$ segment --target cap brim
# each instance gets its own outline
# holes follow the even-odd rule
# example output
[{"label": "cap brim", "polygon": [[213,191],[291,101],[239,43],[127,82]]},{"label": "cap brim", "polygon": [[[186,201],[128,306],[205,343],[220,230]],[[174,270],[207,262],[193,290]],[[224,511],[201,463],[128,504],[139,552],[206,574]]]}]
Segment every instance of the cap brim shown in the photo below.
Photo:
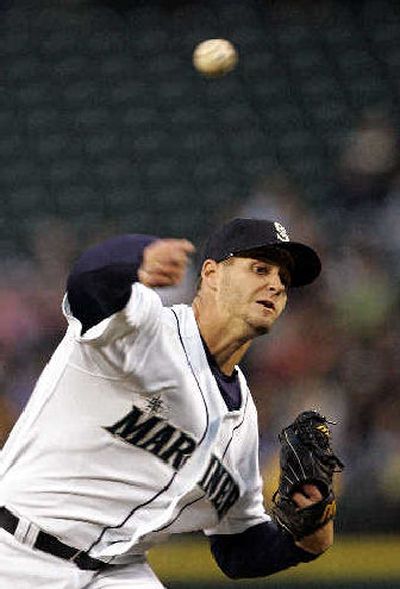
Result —
[{"label": "cap brim", "polygon": [[281,242],[283,243],[276,246],[289,252],[294,262],[294,267],[291,274],[291,286],[296,287],[303,286],[312,283],[319,275],[321,271],[321,262],[317,253],[310,247],[300,243],[294,242]]},{"label": "cap brim", "polygon": [[310,247],[297,242],[286,241],[253,248],[249,251],[268,254],[268,250],[275,249],[282,249],[288,251],[293,260],[293,266],[290,271],[291,277],[291,287],[300,287],[312,283],[319,275],[321,271],[321,262],[317,253]]}]

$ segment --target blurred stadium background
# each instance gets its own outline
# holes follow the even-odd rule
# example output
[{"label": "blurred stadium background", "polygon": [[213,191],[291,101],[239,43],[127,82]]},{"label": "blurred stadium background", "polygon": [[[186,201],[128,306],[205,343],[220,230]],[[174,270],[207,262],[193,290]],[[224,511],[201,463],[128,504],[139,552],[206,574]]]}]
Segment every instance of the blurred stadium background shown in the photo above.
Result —
[{"label": "blurred stadium background", "polygon": [[[274,217],[292,230],[292,238],[308,240],[319,250],[325,270],[317,286],[291,294],[289,314],[269,337],[256,343],[244,366],[259,406],[262,460],[267,505],[277,479],[277,431],[300,410],[313,406],[337,421],[334,444],[348,466],[339,483],[340,509],[337,546],[316,564],[250,584],[254,587],[400,587],[400,509],[400,160],[399,156],[400,4],[389,0],[342,1],[190,0],[0,0],[0,392],[2,442],[25,404],[37,376],[65,330],[59,308],[69,265],[83,247],[118,232],[146,232],[162,236],[187,237],[199,245],[211,227],[235,215]],[[170,588],[210,587],[222,582],[200,538],[191,538],[161,547],[151,558]],[[199,40],[225,36],[237,46],[241,60],[236,70],[225,77],[211,80],[200,77],[191,66],[191,53]],[[190,301],[196,270],[194,265],[181,289],[164,293],[165,301]],[[225,581],[226,585],[240,587],[247,583]]]}]

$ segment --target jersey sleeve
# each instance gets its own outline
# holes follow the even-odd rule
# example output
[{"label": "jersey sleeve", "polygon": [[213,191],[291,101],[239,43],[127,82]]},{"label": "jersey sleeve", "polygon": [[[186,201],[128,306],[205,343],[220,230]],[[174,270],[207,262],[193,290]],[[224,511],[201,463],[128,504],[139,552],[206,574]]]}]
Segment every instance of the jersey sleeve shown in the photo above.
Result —
[{"label": "jersey sleeve", "polygon": [[63,312],[69,324],[69,328],[75,340],[100,347],[109,346],[119,340],[122,346],[123,340],[127,346],[134,341],[139,333],[150,338],[157,330],[163,306],[160,298],[157,292],[137,282],[130,286],[130,295],[126,304],[122,309],[110,315],[91,327],[83,333],[81,321],[73,315],[67,294],[64,298],[63,305]]},{"label": "jersey sleeve", "polygon": [[67,282],[67,287],[69,310],[74,317],[80,321],[82,333],[84,333],[92,327],[113,314],[123,309],[131,296],[131,286],[138,280],[137,273],[142,262],[144,249],[158,238],[152,236],[135,234],[127,234],[111,238],[86,250],[78,259],[71,270]]},{"label": "jersey sleeve", "polygon": [[77,341],[105,347],[119,341],[121,361],[123,357],[123,342],[127,337],[131,344],[139,331],[150,336],[157,323],[162,306],[159,296],[152,290],[137,282],[137,272],[142,262],[144,249],[158,238],[149,235],[127,234],[111,238],[86,250],[75,263],[67,280],[67,291],[63,304],[63,310],[70,327],[70,332]]}]

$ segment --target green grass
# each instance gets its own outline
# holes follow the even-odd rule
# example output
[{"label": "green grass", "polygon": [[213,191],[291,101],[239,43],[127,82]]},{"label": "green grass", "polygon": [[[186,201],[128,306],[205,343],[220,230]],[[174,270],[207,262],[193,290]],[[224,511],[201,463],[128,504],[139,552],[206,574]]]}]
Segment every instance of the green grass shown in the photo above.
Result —
[{"label": "green grass", "polygon": [[330,550],[314,562],[300,565],[267,578],[248,581],[233,581],[226,578],[219,570],[210,554],[207,541],[203,538],[189,536],[187,540],[170,541],[150,551],[149,560],[155,571],[168,588],[179,589],[185,585],[185,589],[190,587],[208,589],[217,585],[221,588],[225,587],[253,589],[284,589],[288,588],[305,589],[400,589],[400,536],[376,536],[372,537],[350,536],[338,538]]},{"label": "green grass", "polygon": [[[399,581],[384,581],[370,582],[366,581],[337,583],[335,582],[320,583],[322,582],[312,583],[281,583],[274,581],[271,577],[260,582],[248,584],[241,581],[229,581],[225,584],[217,586],[221,588],[224,587],[232,589],[261,589],[399,589]],[[167,589],[215,589],[215,583],[191,583],[173,582],[167,584]]]}]

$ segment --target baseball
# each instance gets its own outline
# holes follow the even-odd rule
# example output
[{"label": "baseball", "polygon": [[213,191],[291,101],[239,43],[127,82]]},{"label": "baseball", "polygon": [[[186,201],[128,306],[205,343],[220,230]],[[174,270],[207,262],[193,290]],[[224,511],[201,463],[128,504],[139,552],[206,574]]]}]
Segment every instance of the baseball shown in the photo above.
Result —
[{"label": "baseball", "polygon": [[216,77],[221,76],[234,69],[238,60],[238,55],[236,49],[230,41],[223,39],[209,39],[198,44],[195,49],[193,55],[193,64],[197,71],[204,75],[211,77]]}]

